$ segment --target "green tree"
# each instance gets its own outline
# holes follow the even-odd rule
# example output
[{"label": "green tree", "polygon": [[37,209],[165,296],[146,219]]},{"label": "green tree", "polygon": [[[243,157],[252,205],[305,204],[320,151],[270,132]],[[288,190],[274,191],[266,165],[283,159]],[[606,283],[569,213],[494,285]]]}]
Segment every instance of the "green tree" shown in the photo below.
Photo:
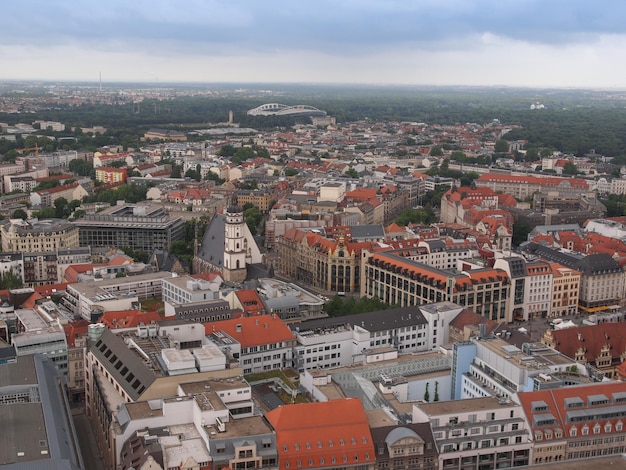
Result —
[{"label": "green tree", "polygon": [[289,176],[288,177],[297,175],[299,172],[300,171],[295,168],[291,167],[287,167],[284,171],[285,176]]},{"label": "green tree", "polygon": [[425,387],[425,391],[423,400],[426,402],[429,402],[430,400],[429,387],[429,383],[427,382]]},{"label": "green tree", "polygon": [[33,217],[41,219],[47,219],[56,218],[56,209],[53,207],[46,207],[38,211],[33,212]]},{"label": "green tree", "polygon": [[494,150],[497,153],[508,153],[509,149],[509,143],[508,141],[503,139],[498,139],[500,140],[496,140]]},{"label": "green tree", "polygon": [[14,219],[19,219],[26,220],[28,217],[27,213],[22,209],[17,209],[12,213],[11,218]]},{"label": "green tree", "polygon": [[10,270],[3,273],[0,282],[0,289],[6,290],[9,289],[15,289],[23,287],[23,283],[21,277],[17,276],[13,271],[14,270]]},{"label": "green tree", "polygon": [[93,171],[94,171],[93,164],[84,160],[74,159],[69,162],[69,170],[73,173],[82,176],[91,176]]},{"label": "green tree", "polygon": [[430,156],[436,157],[443,156],[443,151],[441,147],[439,146],[433,146],[430,151]]},{"label": "green tree", "polygon": [[438,385],[438,381],[436,381],[435,384],[434,398],[434,402],[438,402],[439,400]]},{"label": "green tree", "polygon": [[577,167],[574,162],[569,161],[564,164],[563,169],[563,174],[568,175],[575,175],[579,173]]},{"label": "green tree", "polygon": [[512,245],[517,246],[526,241],[527,241],[528,235],[532,229],[527,223],[520,221],[513,223]]},{"label": "green tree", "polygon": [[353,178],[358,178],[359,175],[356,169],[354,168],[349,168],[345,173],[346,176]]},{"label": "green tree", "polygon": [[68,203],[67,199],[63,197],[59,198],[58,198],[54,201],[55,211],[55,216],[58,218],[67,218],[70,212],[69,210]]}]

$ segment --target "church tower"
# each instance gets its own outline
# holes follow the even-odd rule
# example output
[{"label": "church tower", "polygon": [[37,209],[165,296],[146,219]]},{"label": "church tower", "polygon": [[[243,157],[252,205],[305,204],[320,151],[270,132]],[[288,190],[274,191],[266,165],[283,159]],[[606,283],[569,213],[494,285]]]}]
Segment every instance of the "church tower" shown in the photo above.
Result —
[{"label": "church tower", "polygon": [[245,224],[242,209],[236,206],[232,206],[226,209],[225,216],[225,238],[223,272],[225,281],[238,282],[243,282],[247,274],[246,262],[247,246],[247,241],[245,235]]}]

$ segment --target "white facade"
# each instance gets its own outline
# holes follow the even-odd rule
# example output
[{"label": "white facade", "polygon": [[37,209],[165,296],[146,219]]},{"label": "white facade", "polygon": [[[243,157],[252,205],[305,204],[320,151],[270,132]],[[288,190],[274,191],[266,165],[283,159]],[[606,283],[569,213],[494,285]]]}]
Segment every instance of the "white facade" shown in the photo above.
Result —
[{"label": "white facade", "polygon": [[444,469],[480,468],[500,468],[519,466],[525,466],[531,461],[532,441],[524,416],[522,407],[514,403],[500,401],[493,398],[478,398],[448,402],[413,404],[413,423],[430,423],[433,434],[439,450],[439,468]]}]

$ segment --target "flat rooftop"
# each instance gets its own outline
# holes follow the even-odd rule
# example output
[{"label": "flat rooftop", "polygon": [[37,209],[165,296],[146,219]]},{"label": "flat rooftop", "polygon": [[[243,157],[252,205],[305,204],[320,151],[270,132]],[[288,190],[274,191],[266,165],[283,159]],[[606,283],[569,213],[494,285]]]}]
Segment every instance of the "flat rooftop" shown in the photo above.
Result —
[{"label": "flat rooftop", "polygon": [[269,425],[262,416],[254,416],[235,420],[231,420],[225,424],[225,432],[217,432],[217,429],[213,426],[208,426],[205,428],[210,439],[216,439],[220,440],[230,438],[242,438],[240,437],[268,434],[273,434],[273,431]]},{"label": "flat rooftop", "polygon": [[[493,409],[504,406],[498,398],[492,397],[482,397],[480,398],[473,398],[460,400],[444,401],[440,402],[420,403],[414,405],[428,415],[433,416],[460,413],[477,411]],[[505,405],[512,407],[517,406],[515,403],[511,402]]]}]

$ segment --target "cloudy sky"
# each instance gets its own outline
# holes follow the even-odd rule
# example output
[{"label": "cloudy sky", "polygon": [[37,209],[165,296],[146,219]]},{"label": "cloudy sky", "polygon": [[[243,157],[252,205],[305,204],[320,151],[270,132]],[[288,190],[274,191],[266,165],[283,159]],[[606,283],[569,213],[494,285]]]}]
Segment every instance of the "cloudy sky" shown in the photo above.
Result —
[{"label": "cloudy sky", "polygon": [[544,87],[585,87],[626,89],[626,1],[619,0],[342,0],[21,0],[2,2],[0,37],[0,79],[73,80],[97,81],[100,72],[104,81],[135,81],[153,83],[180,82],[277,82],[460,85],[498,85]]}]

